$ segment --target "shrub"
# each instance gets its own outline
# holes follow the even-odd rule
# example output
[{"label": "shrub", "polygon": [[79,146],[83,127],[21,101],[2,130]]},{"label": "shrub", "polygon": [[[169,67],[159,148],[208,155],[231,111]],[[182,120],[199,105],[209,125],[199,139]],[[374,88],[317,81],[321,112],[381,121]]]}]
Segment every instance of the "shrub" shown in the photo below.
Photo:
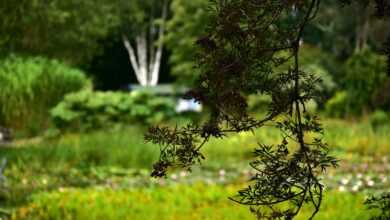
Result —
[{"label": "shrub", "polygon": [[14,55],[0,61],[0,85],[1,89],[0,98],[0,124],[15,129],[25,130],[30,133],[34,133],[38,130],[47,126],[49,120],[48,113],[51,108],[57,104],[63,97],[67,93],[79,90],[89,85],[89,81],[81,71],[67,66],[55,60],[51,60],[41,57],[23,58]]},{"label": "shrub", "polygon": [[[326,52],[319,47],[313,46],[309,44],[303,44],[303,45],[302,49],[301,47],[300,58],[302,65],[302,67],[315,66],[322,68],[321,72],[327,72],[325,73],[329,75],[324,77],[328,78],[323,80],[332,84],[327,84],[333,86],[334,82],[329,82],[328,79],[332,80],[334,78],[338,78],[340,74],[340,67],[339,69],[340,64],[334,55]],[[320,72],[321,76],[322,78],[322,74]],[[310,70],[305,70],[308,71]],[[318,72],[313,72],[316,73]]]},{"label": "shrub", "polygon": [[330,98],[336,88],[336,84],[333,80],[332,76],[328,70],[322,66],[318,64],[306,64],[306,65],[302,67],[307,72],[315,74],[315,76],[320,78],[321,81],[316,85],[316,97],[314,97],[314,100],[317,105],[321,108],[323,108],[326,102],[326,100]]},{"label": "shrub", "polygon": [[365,205],[366,205],[368,209],[378,211],[378,214],[371,217],[370,220],[383,220],[390,219],[390,192],[383,192],[382,194],[375,196],[371,196],[365,201]]},{"label": "shrub", "polygon": [[248,98],[248,110],[251,112],[256,112],[258,111],[265,112],[268,110],[268,106],[271,101],[272,101],[271,97],[264,95],[250,95]]},{"label": "shrub", "polygon": [[371,125],[374,130],[375,130],[386,125],[390,124],[390,115],[385,112],[381,110],[375,110],[377,111],[373,112],[369,119]]},{"label": "shrub", "polygon": [[349,113],[361,114],[364,108],[371,110],[373,109],[372,96],[377,90],[377,89],[382,87],[384,82],[386,78],[386,57],[376,54],[370,50],[367,49],[355,54],[349,58],[345,64],[345,75],[343,80],[345,89],[346,89],[348,96],[347,100],[349,100],[347,104],[352,112]]},{"label": "shrub", "polygon": [[327,115],[334,117],[342,117],[346,115],[349,110],[348,111],[347,100],[348,96],[347,92],[343,91],[338,91],[333,97],[327,101],[325,108],[325,113],[326,111]]},{"label": "shrub", "polygon": [[389,77],[383,82],[382,86],[377,89],[372,98],[372,102],[374,106],[374,107],[383,109],[389,111],[390,109],[390,79]]},{"label": "shrub", "polygon": [[[303,71],[314,74],[314,76],[320,78],[321,81],[316,84],[316,95],[314,98],[317,106],[322,109],[325,104],[327,99],[331,97],[335,90],[337,85],[333,78],[338,77],[340,70],[334,67],[340,66],[332,55],[325,52],[320,49],[320,48],[308,45],[304,45],[300,53],[301,57],[300,56],[301,67]],[[287,71],[293,63],[293,60],[290,61],[276,68],[280,71]]]},{"label": "shrub", "polygon": [[164,97],[159,97],[146,92],[142,92],[136,91],[131,93],[117,92],[95,92],[87,90],[70,94],[66,96],[62,102],[52,109],[51,116],[55,126],[61,129],[74,129],[89,130],[103,128],[118,124],[130,124],[135,123],[148,124],[159,123],[172,117],[175,113],[175,104],[173,99]]}]

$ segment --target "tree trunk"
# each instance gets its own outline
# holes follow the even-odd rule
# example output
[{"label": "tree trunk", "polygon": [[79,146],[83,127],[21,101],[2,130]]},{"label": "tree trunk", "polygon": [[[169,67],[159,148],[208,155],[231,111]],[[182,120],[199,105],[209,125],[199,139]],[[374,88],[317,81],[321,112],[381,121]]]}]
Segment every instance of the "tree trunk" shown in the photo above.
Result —
[{"label": "tree trunk", "polygon": [[[147,32],[144,32],[138,35],[135,40],[135,50],[126,36],[122,34],[122,40],[125,47],[129,55],[130,62],[135,74],[138,81],[142,86],[156,86],[158,83],[161,63],[163,50],[163,45],[162,41],[164,37],[165,26],[165,22],[167,15],[168,0],[165,0],[163,6],[161,19],[163,22],[158,28],[156,32],[155,21],[152,16],[149,28],[149,41],[147,38]],[[155,41],[154,36],[158,31],[158,35]],[[155,47],[156,41],[158,41],[158,45]]]}]

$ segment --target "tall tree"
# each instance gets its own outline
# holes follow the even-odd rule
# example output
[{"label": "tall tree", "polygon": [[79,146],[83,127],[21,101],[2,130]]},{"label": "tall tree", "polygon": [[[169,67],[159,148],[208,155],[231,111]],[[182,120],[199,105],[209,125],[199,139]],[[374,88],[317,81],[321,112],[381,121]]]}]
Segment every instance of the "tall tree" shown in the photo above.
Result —
[{"label": "tall tree", "polygon": [[132,21],[128,28],[133,32],[133,44],[129,39],[126,33],[122,34],[123,43],[129,55],[130,62],[139,83],[143,86],[155,86],[158,82],[163,50],[163,41],[165,29],[165,21],[167,18],[168,0],[156,1],[157,0],[143,1],[131,1],[129,9],[130,11],[123,15],[133,16]]},{"label": "tall tree", "polygon": [[[280,144],[274,145],[261,144],[254,150],[255,160],[249,164],[257,173],[253,176],[251,185],[240,191],[232,200],[244,205],[248,205],[259,219],[294,219],[305,204],[311,206],[313,210],[308,219],[313,219],[319,211],[322,203],[324,186],[319,176],[332,166],[337,166],[337,160],[329,155],[327,144],[322,140],[323,130],[316,116],[305,110],[306,102],[316,97],[316,89],[321,81],[315,74],[306,71],[302,68],[300,55],[302,38],[309,23],[315,19],[320,9],[321,0],[270,0],[260,1],[238,0],[212,0],[212,15],[206,35],[200,38],[197,43],[201,49],[198,62],[201,73],[192,91],[186,95],[208,106],[211,110],[211,115],[208,121],[199,125],[191,124],[181,128],[172,128],[160,126],[151,127],[145,139],[160,145],[160,157],[151,175],[157,177],[165,176],[170,167],[179,167],[187,169],[205,159],[201,151],[205,143],[211,138],[223,138],[231,132],[235,133],[253,131],[267,125],[272,125],[279,129],[283,138]],[[248,115],[246,96],[250,94],[267,95],[272,99],[267,115],[262,119]],[[288,70],[278,71],[276,67],[282,64],[289,64]],[[390,6],[385,9],[390,11]]]},{"label": "tall tree", "polygon": [[206,25],[209,21],[210,17],[207,12],[208,0],[172,0],[171,6],[172,16],[167,23],[167,33],[164,41],[168,50],[171,52],[169,59],[172,66],[172,73],[177,79],[179,84],[193,85],[200,72],[196,67],[196,62],[195,62],[197,53],[199,52],[195,46],[195,42],[198,37],[206,34]]},{"label": "tall tree", "polygon": [[333,53],[337,56],[345,59],[355,52],[358,52],[367,47],[378,49],[382,47],[383,43],[390,34],[390,32],[387,28],[390,24],[388,20],[381,19],[377,19],[375,12],[377,10],[375,1],[371,0],[361,0],[349,1],[349,5],[340,6],[339,1],[329,0],[323,0],[324,7],[322,9],[318,14],[318,18],[313,23],[311,32],[319,31],[317,39],[312,39],[317,35],[313,34],[307,36],[315,43],[319,44],[325,49]]},{"label": "tall tree", "polygon": [[100,47],[99,40],[104,38],[115,28],[120,24],[118,6],[115,2],[108,0],[69,0],[65,1],[59,0],[22,0],[18,1],[8,0],[4,0],[0,2],[0,12],[2,15],[0,22],[0,49],[2,54],[15,53],[20,53],[30,55],[34,55],[38,54],[65,60],[69,62],[78,64],[87,61],[99,51]]}]

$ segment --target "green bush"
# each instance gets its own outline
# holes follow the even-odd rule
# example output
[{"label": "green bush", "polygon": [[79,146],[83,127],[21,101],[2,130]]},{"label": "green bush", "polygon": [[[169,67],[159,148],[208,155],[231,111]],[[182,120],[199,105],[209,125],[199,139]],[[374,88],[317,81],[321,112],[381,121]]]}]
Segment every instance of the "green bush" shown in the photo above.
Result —
[{"label": "green bush", "polygon": [[247,103],[248,101],[248,110],[251,112],[265,112],[268,110],[268,106],[271,102],[272,101],[271,97],[264,95],[250,95],[248,98]]},{"label": "green bush", "polygon": [[51,60],[40,57],[25,58],[14,55],[0,61],[0,86],[1,90],[0,97],[0,124],[4,126],[19,130],[24,130],[31,134],[35,133],[46,126],[49,121],[48,113],[50,109],[58,103],[63,97],[67,93],[79,90],[91,84],[82,71],[75,69],[67,66],[55,60]]},{"label": "green bush", "polygon": [[382,86],[377,88],[376,92],[373,94],[372,101],[375,108],[379,108],[388,111],[390,111],[390,79],[388,76],[387,79],[383,82]]},{"label": "green bush", "polygon": [[371,217],[370,220],[383,220],[390,219],[390,192],[383,192],[382,194],[378,195],[374,195],[369,197],[365,202],[365,204],[369,210],[375,210],[379,213],[378,214]]},{"label": "green bush", "polygon": [[[330,78],[337,78],[341,72],[340,67],[339,69],[340,64],[335,56],[323,50],[319,47],[310,45],[311,44],[304,44],[302,48],[301,47],[300,58],[301,62],[303,66],[304,67],[313,65],[321,67],[322,69],[328,73]],[[332,81],[331,84],[335,84]]]},{"label": "green bush", "polygon": [[51,110],[51,114],[54,124],[57,128],[70,130],[74,129],[79,130],[88,130],[106,128],[114,125],[139,123],[144,124],[156,124],[168,119],[175,115],[175,104],[173,99],[169,98],[156,96],[150,93],[136,91],[131,93],[117,92],[96,92],[85,90],[80,92],[69,94],[56,107]]},{"label": "green bush", "polygon": [[[339,70],[335,67],[339,65],[333,56],[321,50],[320,48],[308,45],[304,45],[301,50],[300,55],[301,69],[306,72],[310,73],[317,77],[321,80],[317,85],[315,89],[315,95],[314,99],[316,107],[323,109],[327,99],[331,97],[335,90],[337,86],[334,80],[339,74]],[[276,72],[286,72],[293,64],[293,59],[290,59],[289,61],[276,68]]]},{"label": "green bush", "polygon": [[345,74],[344,78],[342,79],[344,83],[344,87],[348,94],[347,101],[348,108],[352,111],[348,113],[362,114],[364,110],[373,110],[374,103],[372,103],[372,97],[378,89],[382,87],[385,81],[386,77],[386,58],[383,56],[377,54],[368,49],[367,49],[355,54],[348,59],[344,66]]},{"label": "green bush", "polygon": [[375,130],[379,128],[390,124],[390,115],[387,113],[381,110],[375,110],[377,111],[373,112],[369,118],[370,123],[373,129]]},{"label": "green bush", "polygon": [[332,98],[328,100],[325,106],[325,111],[328,116],[341,118],[342,117],[343,117],[349,112],[347,102],[348,95],[346,91],[340,91],[336,93],[335,94]]}]

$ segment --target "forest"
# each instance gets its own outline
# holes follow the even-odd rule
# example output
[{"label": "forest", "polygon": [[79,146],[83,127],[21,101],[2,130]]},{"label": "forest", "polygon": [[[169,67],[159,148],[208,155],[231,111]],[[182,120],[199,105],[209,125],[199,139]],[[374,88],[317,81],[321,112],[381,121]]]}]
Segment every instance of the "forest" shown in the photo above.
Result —
[{"label": "forest", "polygon": [[81,0],[0,0],[0,220],[47,219],[143,220],[254,219],[383,220],[390,219],[390,2],[384,0]]}]

